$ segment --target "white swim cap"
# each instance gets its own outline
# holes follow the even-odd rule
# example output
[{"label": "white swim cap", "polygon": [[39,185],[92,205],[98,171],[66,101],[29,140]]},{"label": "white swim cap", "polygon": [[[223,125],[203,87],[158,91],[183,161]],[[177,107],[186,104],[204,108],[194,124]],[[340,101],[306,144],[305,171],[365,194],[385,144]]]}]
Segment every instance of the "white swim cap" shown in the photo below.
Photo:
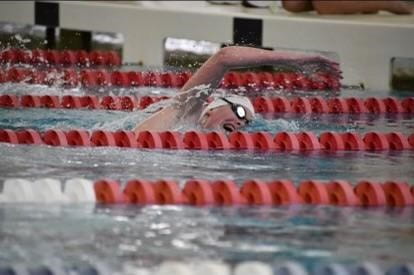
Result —
[{"label": "white swim cap", "polygon": [[[224,96],[225,99],[237,105],[241,105],[242,106],[251,113],[253,117],[255,113],[253,105],[250,100],[250,99],[244,96],[234,95],[227,95],[229,96]],[[228,103],[220,97],[219,97],[215,99],[205,107],[200,116],[200,118],[204,116],[208,111],[221,106],[228,105]]]}]

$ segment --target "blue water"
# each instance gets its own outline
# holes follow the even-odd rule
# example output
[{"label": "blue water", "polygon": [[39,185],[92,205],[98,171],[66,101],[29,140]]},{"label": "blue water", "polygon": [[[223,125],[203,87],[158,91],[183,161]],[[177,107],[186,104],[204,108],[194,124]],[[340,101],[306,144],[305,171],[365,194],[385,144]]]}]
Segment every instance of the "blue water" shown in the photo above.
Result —
[{"label": "blue water", "polygon": [[[1,204],[0,209],[0,264],[23,262],[28,265],[44,263],[88,263],[103,262],[115,270],[122,270],[126,265],[138,267],[152,267],[165,260],[182,260],[217,259],[232,263],[248,260],[259,260],[271,264],[284,259],[296,260],[306,265],[333,261],[349,264],[366,259],[385,266],[414,260],[414,209],[410,207],[399,209],[375,208],[371,209],[304,206],[281,207],[197,208],[185,206],[119,206],[115,207],[92,205]],[[124,182],[133,178],[154,180],[164,178],[177,180],[181,186],[190,178],[221,179],[232,179],[241,185],[246,179],[257,178],[265,180],[287,178],[298,184],[301,180],[310,179],[330,180],[345,179],[355,183],[362,179],[381,181],[390,180],[404,180],[414,185],[414,151],[392,152],[356,152],[314,153],[221,151],[154,150],[115,148],[72,148],[0,144],[0,181],[17,177],[32,180],[49,176],[63,181],[76,176],[94,180],[105,177]],[[18,129],[31,128],[38,130],[80,128],[84,129],[131,130],[146,114],[142,111],[135,112],[44,109],[0,109],[0,128]],[[351,115],[279,115],[275,117],[259,117],[245,130],[252,131],[311,131],[318,133],[329,130],[366,132],[371,131],[400,131],[405,134],[414,133],[414,116],[374,115],[359,116]],[[86,94],[84,90],[78,88],[69,90],[18,84],[2,84],[0,93],[33,94]],[[95,94],[173,95],[177,90],[152,88],[104,89],[94,91]],[[390,96],[390,92],[372,92],[356,90],[344,90],[341,96]],[[278,91],[267,91],[268,94],[281,95]],[[391,95],[404,97],[407,93]],[[180,129],[189,130],[191,125]]]}]

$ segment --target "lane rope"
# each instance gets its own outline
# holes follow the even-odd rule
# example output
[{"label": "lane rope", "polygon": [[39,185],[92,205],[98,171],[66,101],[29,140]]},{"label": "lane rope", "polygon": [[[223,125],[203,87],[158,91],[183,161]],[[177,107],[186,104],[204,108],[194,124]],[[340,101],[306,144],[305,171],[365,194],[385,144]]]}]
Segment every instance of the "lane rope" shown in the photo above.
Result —
[{"label": "lane rope", "polygon": [[[251,98],[252,103],[257,113],[267,114],[290,113],[339,114],[369,114],[414,113],[414,97],[409,97],[401,99],[392,97],[380,98],[375,97],[365,98],[355,98],[357,97],[343,98],[336,97],[330,98],[324,98],[319,96],[313,97],[296,97],[292,98],[284,97],[264,97],[259,97]],[[169,99],[169,96],[148,96],[136,97],[132,95],[128,96],[105,96],[101,97],[93,96],[79,96],[67,95],[63,96],[49,95],[24,95],[4,94],[0,96],[0,107],[16,108],[20,107],[43,108],[62,108],[77,109],[82,108],[132,111],[136,109],[143,109],[151,104],[164,99]]]},{"label": "lane rope", "polygon": [[[82,86],[88,88],[110,86],[127,87],[148,87],[181,88],[192,75],[192,72],[170,72],[148,71],[116,71],[83,69],[79,71],[71,68],[63,69],[51,68],[47,70],[28,69],[28,68],[13,67],[5,70],[0,70],[0,83],[7,83],[5,82],[51,85],[60,85],[68,87],[73,87]],[[328,73],[315,73],[309,76],[300,73],[260,72],[227,72],[220,84],[220,88],[231,89],[244,88],[250,91],[259,91],[269,89],[291,91],[295,90],[314,91],[324,91],[326,90],[339,91],[341,87],[340,80]]]},{"label": "lane rope", "polygon": [[111,51],[95,50],[88,52],[84,50],[50,50],[36,49],[30,50],[13,48],[9,48],[0,52],[0,64],[9,64],[7,65],[18,64],[43,65],[50,65],[57,66],[55,65],[74,66],[119,66],[123,64],[120,56],[117,51]]},{"label": "lane rope", "polygon": [[186,180],[183,186],[178,181],[165,179],[152,180],[140,179],[130,179],[124,185],[118,181],[106,178],[97,180],[93,182],[87,179],[75,178],[67,180],[64,185],[60,180],[51,178],[43,178],[32,181],[16,178],[4,180],[3,190],[0,194],[0,202],[31,202],[44,203],[53,202],[70,203],[85,202],[109,204],[163,205],[167,204],[201,206],[229,206],[242,205],[253,206],[257,205],[268,206],[277,206],[303,204],[312,205],[323,205],[363,207],[376,207],[380,206],[395,207],[404,207],[414,205],[414,185],[410,185],[404,181],[393,180],[382,182],[367,180],[361,180],[354,184],[345,180],[304,180],[296,184],[292,181],[287,179],[262,180],[258,179],[248,179],[239,184],[232,180],[216,180],[196,179]]},{"label": "lane rope", "polygon": [[86,131],[81,129],[65,130],[53,129],[41,132],[31,129],[16,130],[6,129],[0,129],[0,142],[15,144],[25,144],[59,146],[110,147],[121,147],[147,149],[169,149],[192,150],[250,150],[261,151],[300,152],[322,151],[326,152],[349,151],[401,151],[414,149],[414,133],[408,136],[400,132],[369,132],[362,134],[355,132],[336,132],[332,131],[324,132],[318,135],[312,132],[279,132],[275,134],[267,132],[249,132],[239,131],[233,132],[228,135],[222,132],[215,131],[209,132],[190,131],[186,132],[166,131],[162,132],[148,131],[135,132],[119,130],[114,132],[103,130]]},{"label": "lane rope", "polygon": [[[410,262],[399,264],[394,264],[383,267],[371,261],[363,261],[350,264],[345,264],[337,262],[319,263],[307,266],[300,262],[291,260],[278,260],[271,264],[257,260],[244,260],[235,264],[231,264],[222,261],[208,260],[183,261],[175,260],[165,260],[154,266],[149,268],[137,268],[133,270],[139,274],[154,275],[169,275],[173,274],[186,275],[192,275],[196,274],[201,275],[261,275],[358,275],[362,274],[371,275],[410,275],[414,274],[414,264]],[[79,266],[62,264],[46,264],[34,266],[18,265],[6,265],[0,266],[0,275],[10,274],[23,275],[47,274],[54,275],[72,274],[83,275],[101,274],[106,275],[115,273],[126,274],[129,269],[116,270],[116,272],[107,266],[99,262],[97,263]]]}]

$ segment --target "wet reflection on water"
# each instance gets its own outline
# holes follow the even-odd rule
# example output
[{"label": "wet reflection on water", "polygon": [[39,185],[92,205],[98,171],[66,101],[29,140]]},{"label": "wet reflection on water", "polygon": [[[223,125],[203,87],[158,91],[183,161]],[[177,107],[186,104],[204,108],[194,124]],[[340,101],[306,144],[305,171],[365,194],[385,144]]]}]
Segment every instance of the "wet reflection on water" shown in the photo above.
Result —
[{"label": "wet reflection on water", "polygon": [[22,205],[4,204],[0,206],[1,221],[0,228],[0,263],[26,263],[60,261],[73,264],[90,263],[102,261],[115,268],[120,268],[124,264],[143,267],[154,266],[165,260],[175,260],[188,261],[204,259],[220,259],[230,263],[235,263],[246,260],[257,260],[272,263],[285,259],[294,259],[306,264],[330,261],[348,263],[369,260],[385,265],[411,261],[414,254],[414,209],[408,208],[394,210],[383,208],[370,209],[352,208],[340,208],[324,206],[252,207],[199,208],[180,206],[149,206],[145,207],[125,206],[59,205],[31,204]]}]

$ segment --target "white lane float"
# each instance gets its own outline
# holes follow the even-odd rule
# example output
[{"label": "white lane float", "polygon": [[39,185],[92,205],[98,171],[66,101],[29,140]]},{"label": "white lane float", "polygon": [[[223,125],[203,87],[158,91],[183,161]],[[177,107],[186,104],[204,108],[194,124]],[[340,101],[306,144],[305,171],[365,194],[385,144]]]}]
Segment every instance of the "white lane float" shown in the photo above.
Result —
[{"label": "white lane float", "polygon": [[96,201],[96,197],[95,192],[93,186],[93,182],[89,180],[80,178],[74,178],[67,180],[65,183],[64,193],[70,202],[91,202],[95,203]]},{"label": "white lane float", "polygon": [[342,265],[337,263],[332,263],[328,264],[322,264],[317,266],[312,273],[314,275],[348,275],[350,274],[346,268]]},{"label": "white lane float", "polygon": [[350,268],[350,274],[353,275],[382,275],[386,274],[375,264],[370,262],[363,262]]},{"label": "white lane float", "polygon": [[194,264],[192,269],[193,273],[193,274],[202,275],[231,275],[231,271],[230,266],[224,263],[216,261],[203,261],[198,263],[198,262]]},{"label": "white lane float", "polygon": [[34,202],[36,199],[33,186],[31,182],[25,179],[14,178],[12,179],[6,179],[3,184],[3,191],[0,200],[3,202]]},{"label": "white lane float", "polygon": [[249,275],[253,274],[258,275],[273,275],[273,270],[271,266],[265,263],[264,263],[257,261],[246,261],[235,266],[233,273],[235,275]]},{"label": "white lane float", "polygon": [[62,189],[62,185],[60,181],[56,179],[48,178],[44,178],[36,180],[33,183],[33,189],[35,196],[35,197],[36,202],[66,202],[68,201],[67,197],[63,194]]},{"label": "white lane float", "polygon": [[287,261],[277,265],[275,271],[274,275],[309,275],[309,273],[305,270],[303,266],[298,263],[291,261]]},{"label": "white lane float", "polygon": [[155,275],[195,275],[190,266],[186,264],[181,262],[171,261],[165,261],[160,265],[158,269],[155,273]]},{"label": "white lane float", "polygon": [[408,264],[403,264],[395,266],[393,266],[388,270],[386,274],[389,275],[414,275],[414,264],[410,263]]}]

